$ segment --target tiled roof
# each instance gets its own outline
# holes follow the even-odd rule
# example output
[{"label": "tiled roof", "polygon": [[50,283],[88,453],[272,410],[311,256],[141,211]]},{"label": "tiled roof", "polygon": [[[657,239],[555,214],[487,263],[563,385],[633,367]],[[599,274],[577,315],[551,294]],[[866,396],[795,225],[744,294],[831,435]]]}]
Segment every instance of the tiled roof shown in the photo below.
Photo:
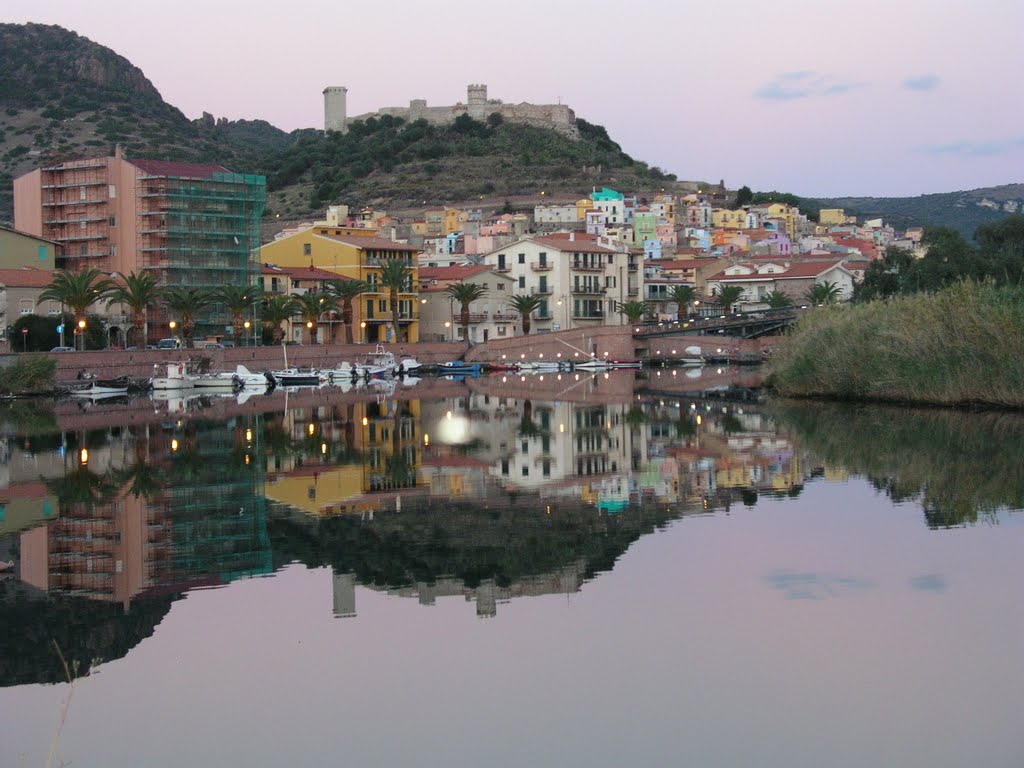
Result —
[{"label": "tiled roof", "polygon": [[146,160],[132,159],[129,163],[138,168],[148,175],[166,177],[212,179],[214,173],[232,173],[226,168],[219,165],[212,165],[185,163],[159,160]]},{"label": "tiled roof", "polygon": [[537,243],[566,253],[604,253],[613,254],[617,252],[597,244],[596,238],[584,239],[577,236],[574,240],[570,240],[566,237],[547,236],[530,238]]},{"label": "tiled roof", "polygon": [[322,237],[350,245],[363,250],[387,250],[418,253],[422,250],[405,243],[401,243],[383,238],[375,237],[349,236],[326,234],[321,233],[316,236]]},{"label": "tiled roof", "polygon": [[450,281],[458,281],[479,274],[490,271],[493,267],[485,264],[475,265],[458,265],[439,267],[421,267],[418,272],[418,279],[422,281],[427,280]]},{"label": "tiled roof", "polygon": [[10,287],[25,288],[44,288],[53,281],[54,272],[25,267],[17,269],[0,269],[0,284]]},{"label": "tiled roof", "polygon": [[841,261],[837,260],[823,261],[791,262],[786,271],[761,274],[726,275],[724,270],[708,278],[709,282],[742,282],[816,277],[824,272],[841,265]]}]

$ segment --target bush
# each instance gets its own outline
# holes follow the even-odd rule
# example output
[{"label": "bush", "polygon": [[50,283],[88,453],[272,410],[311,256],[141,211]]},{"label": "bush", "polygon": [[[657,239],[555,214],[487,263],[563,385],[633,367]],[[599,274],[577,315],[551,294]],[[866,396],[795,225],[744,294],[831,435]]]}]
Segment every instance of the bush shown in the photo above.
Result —
[{"label": "bush", "polygon": [[56,366],[56,361],[49,357],[32,355],[17,358],[14,364],[0,369],[0,393],[7,394],[24,394],[45,392],[53,389]]}]

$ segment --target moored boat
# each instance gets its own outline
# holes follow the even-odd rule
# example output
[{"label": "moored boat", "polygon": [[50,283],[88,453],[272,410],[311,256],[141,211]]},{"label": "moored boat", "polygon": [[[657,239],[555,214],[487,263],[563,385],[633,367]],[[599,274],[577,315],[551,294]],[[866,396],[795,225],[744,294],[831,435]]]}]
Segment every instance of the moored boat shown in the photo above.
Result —
[{"label": "moored boat", "polygon": [[[167,362],[166,367],[166,375],[162,376],[154,375],[152,379],[152,388],[157,391],[170,390],[190,390],[194,388],[196,377],[186,373],[185,362]],[[154,374],[159,369],[159,365],[154,365]]]}]

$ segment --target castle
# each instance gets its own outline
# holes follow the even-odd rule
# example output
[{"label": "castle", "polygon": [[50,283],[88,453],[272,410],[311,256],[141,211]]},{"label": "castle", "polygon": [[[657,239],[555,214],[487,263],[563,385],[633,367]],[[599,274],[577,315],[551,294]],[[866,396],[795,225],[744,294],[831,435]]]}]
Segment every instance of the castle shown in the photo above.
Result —
[{"label": "castle", "polygon": [[487,86],[482,84],[470,84],[467,88],[467,104],[459,103],[452,106],[428,106],[425,99],[412,99],[408,107],[386,107],[374,112],[348,118],[346,105],[347,87],[333,86],[324,89],[325,131],[336,131],[345,132],[350,122],[388,115],[410,121],[421,119],[434,124],[449,124],[462,114],[467,114],[472,118],[483,121],[496,112],[507,122],[532,125],[555,129],[573,138],[578,138],[575,113],[567,105],[536,105],[528,103],[505,104],[499,100],[487,100]]}]

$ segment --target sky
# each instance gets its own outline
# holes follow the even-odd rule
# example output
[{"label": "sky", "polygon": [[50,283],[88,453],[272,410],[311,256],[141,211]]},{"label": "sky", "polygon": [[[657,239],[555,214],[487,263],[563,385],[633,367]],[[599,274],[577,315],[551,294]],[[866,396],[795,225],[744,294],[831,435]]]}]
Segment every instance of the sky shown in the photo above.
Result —
[{"label": "sky", "polygon": [[166,100],[193,118],[205,111],[231,119],[264,119],[283,129],[323,126],[323,87],[347,86],[350,116],[423,98],[435,106],[465,101],[467,83],[487,83],[489,97],[509,102],[566,103],[583,119],[603,125],[628,154],[687,180],[724,181],[730,187],[789,191],[803,196],[912,195],[1024,182],[1024,95],[1020,33],[1024,26],[1024,4],[1018,0],[866,0],[854,4],[813,0],[702,0],[650,0],[641,4],[594,0],[588,3],[527,0],[501,5],[464,0],[397,0],[358,4],[349,0],[308,0],[298,5],[260,0],[178,0],[173,4],[144,0],[4,0],[0,21],[60,24],[118,52],[142,69]]}]

